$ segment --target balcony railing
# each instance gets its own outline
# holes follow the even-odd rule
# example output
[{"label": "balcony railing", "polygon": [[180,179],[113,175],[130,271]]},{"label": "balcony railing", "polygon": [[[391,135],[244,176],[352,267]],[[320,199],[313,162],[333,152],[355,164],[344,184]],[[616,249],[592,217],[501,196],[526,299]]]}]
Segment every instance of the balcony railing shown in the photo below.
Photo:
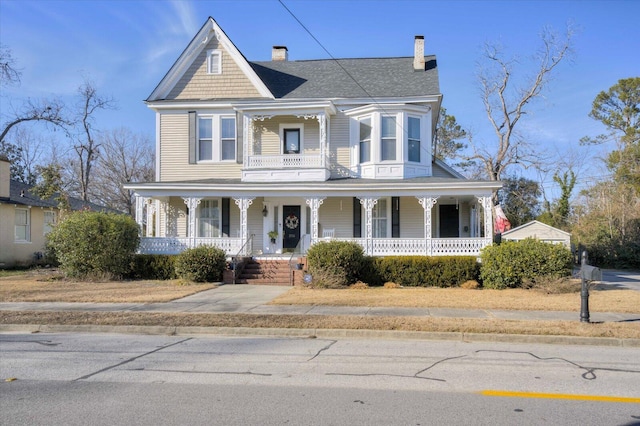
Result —
[{"label": "balcony railing", "polygon": [[324,167],[323,158],[320,154],[285,154],[281,155],[252,155],[248,156],[248,163],[247,167],[251,169],[280,169],[303,168],[320,168]]}]

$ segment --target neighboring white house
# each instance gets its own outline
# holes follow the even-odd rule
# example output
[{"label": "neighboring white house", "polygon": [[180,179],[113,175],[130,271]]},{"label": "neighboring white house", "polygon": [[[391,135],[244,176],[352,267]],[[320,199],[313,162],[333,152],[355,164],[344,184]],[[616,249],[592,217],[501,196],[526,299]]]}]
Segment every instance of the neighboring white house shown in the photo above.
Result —
[{"label": "neighboring white house", "polygon": [[502,240],[511,241],[517,241],[529,238],[534,238],[546,242],[566,245],[565,246],[570,249],[571,248],[571,244],[570,240],[571,234],[559,229],[535,220],[502,233]]},{"label": "neighboring white house", "polygon": [[[143,229],[141,253],[175,253],[198,244],[214,244],[231,255],[304,251],[311,244],[326,238],[357,242],[368,255],[478,255],[481,249],[493,242],[491,193],[501,187],[501,182],[469,180],[432,156],[432,145],[441,104],[436,56],[424,55],[424,37],[418,36],[402,50],[414,53],[407,57],[289,61],[287,47],[274,46],[271,61],[248,61],[212,18],[208,19],[148,98],[145,103],[156,113],[156,181],[125,184],[137,194],[136,219]],[[285,36],[276,32],[262,37]],[[272,242],[270,230],[278,234]]]}]

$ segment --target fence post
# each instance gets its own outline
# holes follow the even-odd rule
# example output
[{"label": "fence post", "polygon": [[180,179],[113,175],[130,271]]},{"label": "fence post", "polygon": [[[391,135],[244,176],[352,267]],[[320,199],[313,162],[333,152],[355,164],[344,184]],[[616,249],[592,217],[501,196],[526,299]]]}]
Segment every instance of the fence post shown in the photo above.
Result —
[{"label": "fence post", "polygon": [[581,306],[580,321],[589,323],[590,321],[589,304],[588,300],[589,294],[587,283],[585,276],[585,267],[587,264],[587,252],[583,250],[582,254],[581,265]]}]

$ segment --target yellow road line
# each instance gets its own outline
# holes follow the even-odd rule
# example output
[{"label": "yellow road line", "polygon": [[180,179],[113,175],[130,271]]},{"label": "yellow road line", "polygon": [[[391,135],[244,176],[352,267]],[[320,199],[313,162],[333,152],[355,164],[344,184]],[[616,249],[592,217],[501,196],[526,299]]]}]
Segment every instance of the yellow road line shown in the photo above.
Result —
[{"label": "yellow road line", "polygon": [[541,393],[529,392],[499,391],[501,390],[484,390],[479,393],[484,396],[507,397],[532,398],[560,399],[569,400],[581,400],[607,402],[628,403],[636,403],[640,404],[640,398],[621,397],[586,395],[564,394]]}]

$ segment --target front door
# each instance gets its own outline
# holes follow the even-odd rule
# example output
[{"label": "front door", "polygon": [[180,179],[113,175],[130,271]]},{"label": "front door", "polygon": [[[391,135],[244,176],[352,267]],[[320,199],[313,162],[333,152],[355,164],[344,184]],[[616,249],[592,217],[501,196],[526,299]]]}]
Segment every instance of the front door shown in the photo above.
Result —
[{"label": "front door", "polygon": [[293,249],[297,246],[300,239],[300,222],[301,206],[284,206],[283,208],[283,251],[287,251],[287,249]]},{"label": "front door", "polygon": [[459,211],[456,205],[439,205],[440,223],[440,238],[459,238],[459,217],[458,215]]}]

